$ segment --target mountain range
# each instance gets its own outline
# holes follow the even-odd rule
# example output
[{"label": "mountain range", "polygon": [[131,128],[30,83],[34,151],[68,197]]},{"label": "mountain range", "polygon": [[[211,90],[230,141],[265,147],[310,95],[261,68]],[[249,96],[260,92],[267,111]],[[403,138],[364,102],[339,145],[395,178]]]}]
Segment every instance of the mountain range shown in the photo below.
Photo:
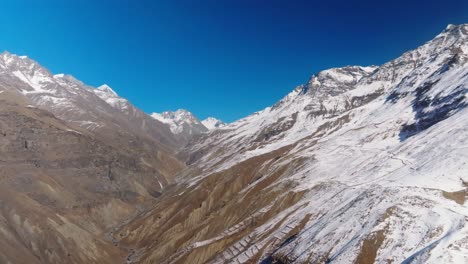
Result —
[{"label": "mountain range", "polygon": [[30,58],[4,53],[0,55],[0,250],[0,263],[342,263],[468,263],[468,210],[466,206],[468,180],[468,24],[450,25],[432,40],[382,65],[340,67],[317,72],[274,105],[229,124],[212,118],[201,121],[186,110],[147,115],[106,85],[93,88],[66,74],[52,74]]}]

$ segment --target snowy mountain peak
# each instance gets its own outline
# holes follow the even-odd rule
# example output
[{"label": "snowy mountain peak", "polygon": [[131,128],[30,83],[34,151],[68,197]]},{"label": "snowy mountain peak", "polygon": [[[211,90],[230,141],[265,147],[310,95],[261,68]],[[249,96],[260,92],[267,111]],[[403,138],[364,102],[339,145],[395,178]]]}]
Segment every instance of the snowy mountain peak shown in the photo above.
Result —
[{"label": "snowy mountain peak", "polygon": [[208,131],[208,129],[203,125],[201,121],[190,112],[184,109],[179,109],[175,111],[167,111],[160,113],[152,113],[151,117],[161,122],[169,125],[171,130],[175,134],[180,134],[184,133],[190,136],[200,134]]},{"label": "snowy mountain peak", "polygon": [[448,24],[446,28],[446,30],[450,30],[456,27],[456,25],[452,24]]},{"label": "snowy mountain peak", "polygon": [[106,84],[104,84],[94,89],[93,90],[93,91],[96,95],[107,103],[114,108],[118,109],[119,111],[126,112],[132,109],[130,102],[126,99],[119,96],[111,87]]},{"label": "snowy mountain peak", "polygon": [[[346,67],[327,69],[329,70],[324,70],[312,76],[305,87],[309,91],[315,93],[324,90],[324,92],[331,92],[332,95],[338,92],[343,88],[347,88],[357,83],[361,78],[370,74],[379,67],[373,66],[366,67],[358,66],[344,66]],[[334,87],[340,90],[329,90],[330,87]]]},{"label": "snowy mountain peak", "polygon": [[20,71],[28,75],[39,74],[46,76],[53,76],[50,72],[41,66],[35,61],[31,59],[26,56],[20,56],[6,51],[0,54],[0,69],[10,71],[10,72],[15,71]]},{"label": "snowy mountain peak", "polygon": [[417,49],[426,49],[434,52],[435,50],[442,51],[444,48],[449,47],[457,43],[466,42],[468,38],[468,24],[464,24],[458,25],[449,24],[443,31],[432,40],[428,42],[424,45]]},{"label": "snowy mountain peak", "polygon": [[202,123],[207,129],[212,130],[226,126],[227,124],[220,120],[216,118],[212,117],[209,117],[200,122],[202,122]]},{"label": "snowy mountain peak", "polygon": [[311,76],[307,83],[299,86],[281,100],[271,107],[271,110],[276,111],[289,105],[290,111],[296,112],[301,110],[305,110],[320,113],[326,111],[343,107],[341,104],[344,104],[343,99],[338,97],[354,89],[357,83],[362,79],[373,74],[380,67],[374,66],[369,66],[365,67],[361,66],[344,66],[346,67],[334,68],[321,71]]},{"label": "snowy mountain peak", "polygon": [[18,56],[7,51],[5,51],[0,54],[0,59],[3,61],[13,60],[15,57],[19,57]]},{"label": "snowy mountain peak", "polygon": [[1,63],[6,66],[18,66],[16,67],[23,66],[29,66],[32,64],[36,65],[34,66],[39,66],[39,64],[35,61],[31,59],[26,56],[24,56],[13,54],[7,51],[4,51],[4,52],[0,54],[0,61],[4,63]]},{"label": "snowy mountain peak", "polygon": [[33,60],[25,56],[20,56],[7,52],[3,52],[0,56],[0,74],[7,76],[12,80],[21,80],[20,84],[18,84],[17,89],[22,93],[57,93],[57,87],[53,84],[56,82],[53,75],[46,69]]},{"label": "snowy mountain peak", "polygon": [[184,109],[179,109],[175,111],[167,111],[160,113],[162,114],[154,113],[152,115],[163,120],[173,120],[177,122],[183,122],[192,123],[199,122],[199,120],[190,112]]},{"label": "snowy mountain peak", "polygon": [[418,49],[431,48],[427,50],[436,51],[434,50],[441,51],[444,49],[442,48],[448,47],[456,43],[466,42],[468,38],[468,24],[464,24],[458,25],[449,24],[444,31],[443,31],[432,40],[427,43],[419,48]]},{"label": "snowy mountain peak", "polygon": [[447,32],[451,32],[459,30],[460,31],[466,30],[468,28],[468,24],[462,24],[458,25],[452,24],[448,24],[443,33]]},{"label": "snowy mountain peak", "polygon": [[111,87],[106,84],[104,84],[96,88],[99,90],[105,93],[110,96],[117,97],[118,97],[118,95]]},{"label": "snowy mountain peak", "polygon": [[[164,121],[171,120],[180,121],[182,114],[186,112],[186,110],[181,109],[174,111],[167,111],[160,113],[152,113],[151,116],[156,119],[162,122],[166,123],[168,123]],[[176,114],[176,113],[180,113],[181,114]]]}]

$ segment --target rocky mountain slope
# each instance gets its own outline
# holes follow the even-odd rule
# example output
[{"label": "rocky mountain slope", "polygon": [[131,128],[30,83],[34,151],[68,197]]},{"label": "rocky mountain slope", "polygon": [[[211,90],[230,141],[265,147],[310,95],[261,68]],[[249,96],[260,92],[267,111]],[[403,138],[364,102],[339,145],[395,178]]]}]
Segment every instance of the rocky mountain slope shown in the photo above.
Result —
[{"label": "rocky mountain slope", "polygon": [[104,140],[119,140],[113,137],[120,137],[116,134],[123,134],[136,140],[147,139],[170,148],[176,148],[181,145],[166,125],[160,123],[138,109],[125,99],[121,98],[108,86],[104,85],[96,89],[85,84],[69,75],[61,74],[54,75],[36,62],[24,56],[19,56],[5,52],[0,55],[0,85],[13,89],[27,97],[32,105],[51,112],[59,118],[65,120],[71,124],[79,126],[98,134],[105,134]]},{"label": "rocky mountain slope", "polygon": [[67,75],[53,75],[32,60],[4,52],[0,57],[0,242],[0,263],[116,263],[125,258],[128,250],[116,247],[106,234],[110,229],[136,214],[161,194],[163,188],[171,184],[173,175],[186,167],[174,156],[181,140],[174,137],[167,126],[151,118],[123,99],[118,99],[115,93],[110,96],[110,88],[102,87],[96,90]]},{"label": "rocky mountain slope", "polygon": [[162,194],[152,208],[141,214],[114,233],[121,244],[135,249],[128,260],[132,263],[468,263],[468,211],[466,205],[468,182],[468,25],[449,26],[431,41],[383,65],[370,67],[350,66],[322,71],[312,76],[307,83],[298,87],[275,105],[193,140],[180,154],[189,167],[178,175],[179,184]]},{"label": "rocky mountain slope", "polygon": [[104,240],[100,234],[108,227],[123,220],[135,211],[136,200],[149,196],[148,190],[157,191],[160,187],[151,180],[158,173],[154,168],[135,165],[139,162],[121,150],[101,143],[85,130],[68,126],[48,112],[21,104],[22,100],[7,91],[0,93],[1,109],[0,123],[1,127],[0,152],[1,165],[0,178],[0,228],[1,238],[0,263],[63,263],[64,259],[71,263],[90,262],[112,263],[125,253]]}]

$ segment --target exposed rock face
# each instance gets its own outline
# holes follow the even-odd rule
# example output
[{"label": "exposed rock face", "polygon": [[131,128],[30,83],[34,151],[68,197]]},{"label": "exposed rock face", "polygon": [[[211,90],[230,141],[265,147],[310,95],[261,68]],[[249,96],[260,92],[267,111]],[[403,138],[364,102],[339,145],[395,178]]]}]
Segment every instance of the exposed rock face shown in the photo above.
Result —
[{"label": "exposed rock face", "polygon": [[433,40],[380,67],[347,67],[328,70],[314,75],[307,84],[300,86],[275,105],[195,139],[182,152],[190,167],[179,175],[180,184],[162,195],[152,209],[134,219],[116,233],[123,244],[137,248],[130,261],[137,263],[391,263],[464,263],[468,261],[468,214],[466,210],[468,124],[467,92],[468,82],[468,25],[450,26]]}]

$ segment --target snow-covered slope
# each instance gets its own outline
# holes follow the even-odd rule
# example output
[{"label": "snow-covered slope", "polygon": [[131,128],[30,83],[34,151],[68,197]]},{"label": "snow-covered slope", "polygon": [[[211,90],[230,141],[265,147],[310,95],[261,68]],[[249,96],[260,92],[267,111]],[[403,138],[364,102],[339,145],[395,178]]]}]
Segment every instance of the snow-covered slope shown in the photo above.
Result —
[{"label": "snow-covered slope", "polygon": [[209,117],[201,121],[204,126],[209,130],[212,130],[226,126],[227,124],[220,120],[213,117]]},{"label": "snow-covered slope", "polygon": [[[468,24],[456,26],[451,24],[440,34],[422,46],[380,66],[370,67],[351,66],[326,70],[313,75],[307,83],[298,87],[274,105],[198,138],[186,147],[187,163],[192,166],[181,175],[179,187],[163,197],[153,209],[120,230],[123,241],[138,247],[135,259],[147,263],[181,263],[194,259],[199,263],[468,263],[468,210],[466,205],[468,178]],[[197,201],[191,208],[183,201]],[[169,226],[164,219],[172,219]]]}]

